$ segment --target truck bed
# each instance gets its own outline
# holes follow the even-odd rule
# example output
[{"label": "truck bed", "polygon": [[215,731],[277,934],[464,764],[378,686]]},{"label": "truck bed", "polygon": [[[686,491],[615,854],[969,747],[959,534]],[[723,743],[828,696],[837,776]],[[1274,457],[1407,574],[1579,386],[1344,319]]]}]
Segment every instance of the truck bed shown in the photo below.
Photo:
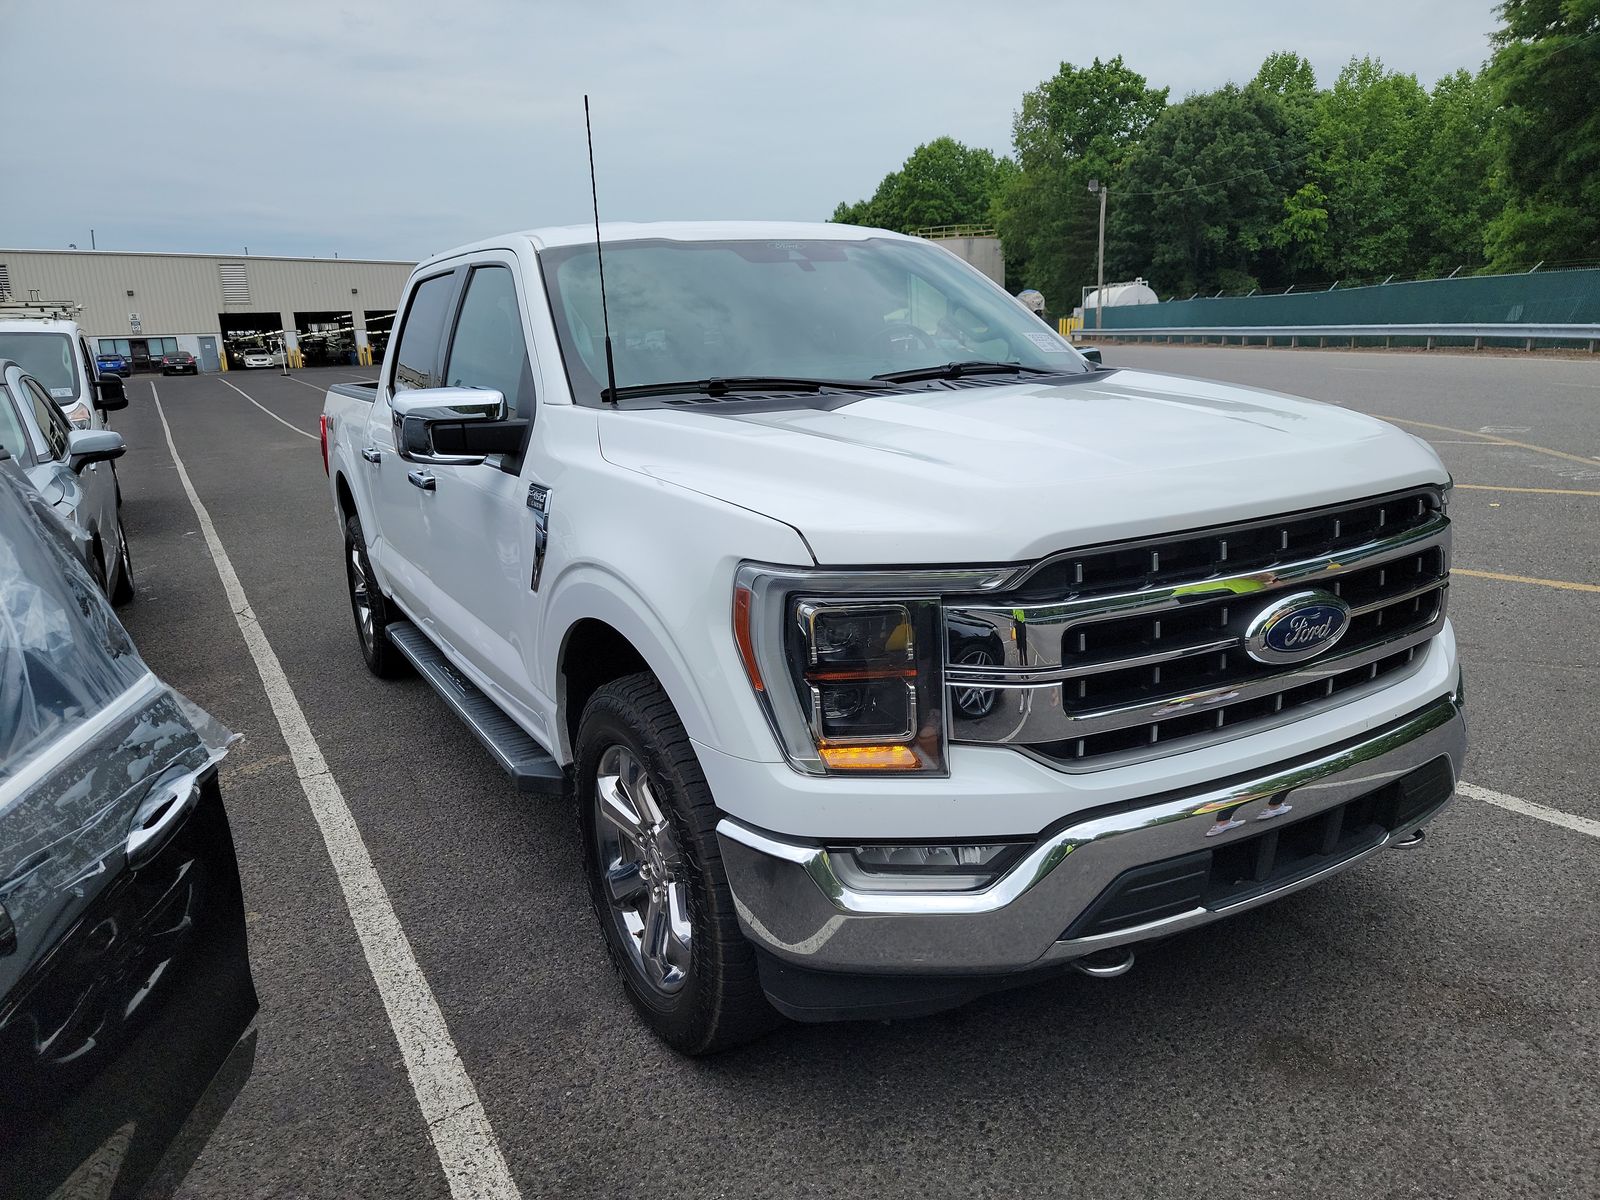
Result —
[{"label": "truck bed", "polygon": [[341,383],[331,385],[329,389],[330,394],[337,394],[371,404],[376,397],[377,381]]}]

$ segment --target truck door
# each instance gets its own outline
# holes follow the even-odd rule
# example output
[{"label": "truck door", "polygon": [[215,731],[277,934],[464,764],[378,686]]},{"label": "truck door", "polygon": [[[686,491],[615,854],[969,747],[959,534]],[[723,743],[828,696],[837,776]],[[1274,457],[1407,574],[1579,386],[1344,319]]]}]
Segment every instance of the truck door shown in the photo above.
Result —
[{"label": "truck door", "polygon": [[[433,466],[434,561],[438,568],[434,615],[456,653],[498,691],[497,699],[519,716],[528,716],[531,697],[531,648],[523,644],[538,597],[531,587],[539,516],[528,504],[531,447],[538,443],[531,425],[523,455],[493,456],[481,463]],[[505,396],[509,418],[533,420],[536,410],[521,274],[511,253],[499,252],[481,257],[467,270],[458,310],[445,352],[444,386],[492,389]]]},{"label": "truck door", "polygon": [[419,282],[412,290],[406,307],[393,366],[377,390],[366,430],[356,444],[357,495],[365,500],[363,529],[371,558],[391,594],[414,619],[426,626],[434,614],[437,580],[444,565],[435,558],[443,550],[436,526],[437,494],[420,486],[429,472],[406,462],[396,452],[390,403],[395,394],[441,386],[443,350],[447,320],[454,310],[460,283],[458,271],[448,268]]}]

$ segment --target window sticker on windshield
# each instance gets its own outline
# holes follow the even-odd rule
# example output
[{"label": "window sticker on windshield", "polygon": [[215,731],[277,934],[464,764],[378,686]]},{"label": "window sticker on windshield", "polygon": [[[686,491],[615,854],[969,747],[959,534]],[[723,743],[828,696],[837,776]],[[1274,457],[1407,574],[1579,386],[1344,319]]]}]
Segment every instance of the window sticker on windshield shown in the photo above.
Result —
[{"label": "window sticker on windshield", "polygon": [[1027,332],[1025,336],[1042,350],[1051,353],[1067,353],[1069,348],[1058,336],[1047,332]]},{"label": "window sticker on windshield", "polygon": [[56,399],[69,399],[74,397],[75,393],[74,389],[70,387],[55,387],[50,389],[51,396]]}]

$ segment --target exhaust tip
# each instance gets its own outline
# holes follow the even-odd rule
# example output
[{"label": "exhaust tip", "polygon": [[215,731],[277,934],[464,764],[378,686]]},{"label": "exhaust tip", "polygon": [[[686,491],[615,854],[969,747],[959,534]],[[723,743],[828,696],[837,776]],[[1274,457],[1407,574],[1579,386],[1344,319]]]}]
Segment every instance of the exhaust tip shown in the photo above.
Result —
[{"label": "exhaust tip", "polygon": [[1129,972],[1135,963],[1135,953],[1129,948],[1116,948],[1096,952],[1092,954],[1073,961],[1072,965],[1082,973],[1092,978],[1101,979],[1115,978]]},{"label": "exhaust tip", "polygon": [[1407,836],[1393,843],[1396,848],[1407,849],[1418,847],[1424,843],[1426,835],[1424,829],[1417,829]]}]

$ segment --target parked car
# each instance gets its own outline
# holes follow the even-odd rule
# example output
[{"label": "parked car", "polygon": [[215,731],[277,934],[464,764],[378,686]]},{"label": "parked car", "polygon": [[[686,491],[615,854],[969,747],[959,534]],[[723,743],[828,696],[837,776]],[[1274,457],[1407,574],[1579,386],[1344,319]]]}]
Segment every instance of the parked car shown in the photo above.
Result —
[{"label": "parked car", "polygon": [[199,363],[191,352],[180,350],[164,354],[161,360],[161,370],[163,375],[188,374],[199,374]]},{"label": "parked car", "polygon": [[125,406],[123,378],[100,373],[80,325],[70,320],[22,318],[0,320],[0,358],[14,361],[42,384],[53,401],[60,406],[75,429],[105,429],[104,412]]},{"label": "parked car", "polygon": [[1357,411],[1225,384],[1093,365],[1001,288],[935,245],[894,234],[828,224],[702,223],[611,226],[602,232],[611,310],[605,310],[593,227],[537,230],[474,244],[420,264],[405,287],[399,335],[375,384],[335,384],[324,401],[323,446],[359,649],[377,676],[416,668],[525,788],[575,787],[589,889],[612,963],[642,1019],[677,1049],[698,1054],[753,1036],[779,1013],[803,1020],[920,1014],[1065,968],[1119,976],[1141,945],[1259,905],[1339,872],[1385,846],[1412,846],[1452,794],[1466,743],[1460,675],[1447,604],[1450,475],[1422,441]]},{"label": "parked car", "polygon": [[258,348],[245,350],[242,356],[243,365],[247,368],[260,368],[277,366],[281,361],[276,353],[270,350]]},{"label": "parked car", "polygon": [[18,364],[0,358],[0,443],[27,475],[35,488],[70,530],[78,555],[94,578],[117,605],[125,604],[135,596],[131,553],[120,521],[118,484],[110,464],[125,452],[123,436],[109,429],[74,429],[41,384]]},{"label": "parked car", "polygon": [[89,575],[75,560],[59,522],[10,457],[0,450],[0,1080],[0,1192],[10,1200],[168,1195],[249,1074],[255,1045],[251,1027],[257,1003],[250,971],[237,862],[216,771],[232,735],[150,674]]},{"label": "parked car", "polygon": [[96,364],[101,375],[115,375],[125,378],[132,377],[132,366],[128,358],[118,353],[107,354],[103,353],[96,356]]}]

